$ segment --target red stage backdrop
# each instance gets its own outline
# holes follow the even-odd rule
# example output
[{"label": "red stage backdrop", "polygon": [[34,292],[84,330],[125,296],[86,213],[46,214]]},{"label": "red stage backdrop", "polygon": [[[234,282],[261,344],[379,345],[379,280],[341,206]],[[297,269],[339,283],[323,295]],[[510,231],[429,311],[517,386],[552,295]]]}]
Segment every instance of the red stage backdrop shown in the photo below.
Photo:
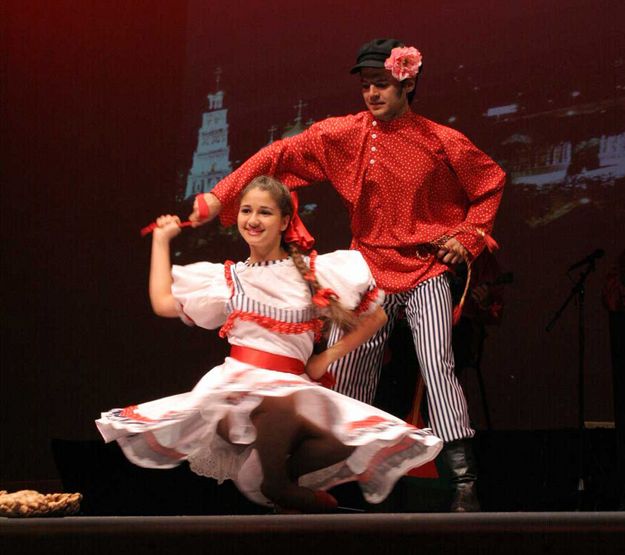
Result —
[{"label": "red stage backdrop", "polygon": [[[489,332],[483,366],[494,426],[499,429],[573,428],[577,420],[576,312],[571,305],[550,334],[544,328],[573,285],[565,269],[599,247],[606,250],[587,286],[586,420],[611,420],[612,412],[607,315],[600,304],[600,289],[607,271],[623,248],[625,199],[625,33],[625,5],[619,0],[504,1],[488,0],[361,2],[226,1],[40,2],[24,0],[3,5],[0,21],[3,27],[2,132],[3,199],[2,213],[3,301],[1,482],[55,477],[48,444],[50,438],[96,439],[93,421],[101,410],[185,391],[225,354],[215,335],[151,316],[146,294],[149,242],[138,238],[138,229],[158,214],[175,210],[186,216],[192,191],[210,188],[220,174],[234,168],[268,142],[301,131],[314,121],[363,109],[357,79],[348,73],[360,44],[375,37],[394,36],[421,49],[424,67],[413,108],[423,115],[461,130],[499,162],[510,175],[494,234],[501,246],[499,262],[516,277],[507,290],[503,324]],[[346,214],[330,185],[310,186],[302,195],[306,219],[323,252],[350,244]],[[177,243],[178,260],[239,258],[245,250],[232,234],[211,225],[198,232],[186,232]],[[469,392],[477,425],[484,423],[472,381]]]}]

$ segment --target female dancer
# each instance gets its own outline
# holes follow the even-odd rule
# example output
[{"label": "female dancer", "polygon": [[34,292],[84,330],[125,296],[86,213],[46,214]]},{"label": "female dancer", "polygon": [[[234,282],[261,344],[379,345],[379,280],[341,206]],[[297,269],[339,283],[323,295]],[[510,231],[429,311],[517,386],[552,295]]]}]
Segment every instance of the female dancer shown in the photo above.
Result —
[{"label": "female dancer", "polygon": [[[205,262],[171,268],[169,242],[181,231],[177,216],[160,216],[153,235],[149,290],[153,311],[163,317],[181,317],[185,322],[211,329],[221,326],[220,335],[228,338],[232,350],[224,363],[208,372],[191,392],[103,413],[96,423],[106,442],[116,440],[132,463],[151,468],[171,468],[187,459],[193,472],[221,480],[232,479],[246,496],[257,503],[308,512],[326,511],[336,507],[336,500],[324,490],[340,483],[357,479],[368,502],[381,502],[404,473],[436,457],[443,441],[375,408],[322,387],[316,380],[327,378],[326,367],[370,338],[387,320],[380,306],[384,294],[378,291],[366,263],[357,251],[340,251],[320,256],[304,257],[293,244],[287,245],[283,239],[298,240],[301,225],[289,192],[278,180],[264,176],[254,179],[242,193],[237,227],[251,250],[247,262],[218,264]],[[338,322],[347,330],[342,340],[319,354],[312,355],[314,342],[328,318]]]}]

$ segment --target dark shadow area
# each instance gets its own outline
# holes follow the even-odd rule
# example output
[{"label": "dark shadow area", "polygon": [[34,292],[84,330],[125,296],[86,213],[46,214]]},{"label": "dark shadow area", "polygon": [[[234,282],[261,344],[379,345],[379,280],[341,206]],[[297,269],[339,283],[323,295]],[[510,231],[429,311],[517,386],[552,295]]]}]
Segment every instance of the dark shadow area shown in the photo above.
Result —
[{"label": "dark shadow area", "polygon": [[[586,431],[585,492],[580,496],[577,491],[578,469],[576,432],[572,430],[555,431],[519,431],[483,432],[478,435],[476,449],[481,470],[479,492],[483,510],[489,512],[534,511],[608,511],[618,509],[618,500],[614,430],[590,430]],[[106,445],[98,441],[70,441],[57,439],[52,442],[52,449],[65,492],[79,491],[84,495],[82,514],[88,516],[113,515],[239,515],[266,514],[267,510],[246,500],[229,480],[219,486],[215,480],[197,476],[184,464],[173,470],[156,470],[139,468],[128,462],[116,445]],[[449,501],[449,485],[442,468],[438,464],[439,478],[403,477],[387,500],[378,506],[365,503],[356,483],[346,484],[333,490],[341,506],[366,512],[421,513],[446,511]]]}]

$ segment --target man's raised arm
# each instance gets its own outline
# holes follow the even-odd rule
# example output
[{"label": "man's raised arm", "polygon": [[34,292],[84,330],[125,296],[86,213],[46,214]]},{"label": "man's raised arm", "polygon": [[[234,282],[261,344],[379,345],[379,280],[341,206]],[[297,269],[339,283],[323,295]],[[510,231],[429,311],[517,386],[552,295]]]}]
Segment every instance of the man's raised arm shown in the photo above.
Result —
[{"label": "man's raised arm", "polygon": [[272,176],[280,180],[291,189],[326,179],[324,155],[317,124],[296,136],[275,142],[262,149],[246,161],[240,167],[220,181],[211,192],[203,194],[209,211],[206,218],[196,198],[193,207],[193,211],[189,218],[195,226],[204,224],[219,215],[222,225],[230,225],[236,222],[239,196],[244,187],[256,177],[263,175]]}]

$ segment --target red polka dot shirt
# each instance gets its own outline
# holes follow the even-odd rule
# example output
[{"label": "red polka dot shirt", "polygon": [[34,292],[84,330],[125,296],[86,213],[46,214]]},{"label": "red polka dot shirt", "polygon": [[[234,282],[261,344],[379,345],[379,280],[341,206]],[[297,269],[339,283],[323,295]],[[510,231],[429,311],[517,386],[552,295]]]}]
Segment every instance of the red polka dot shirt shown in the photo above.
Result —
[{"label": "red polka dot shirt", "polygon": [[330,181],[347,206],[353,237],[351,248],[359,250],[367,261],[379,286],[389,292],[406,292],[425,280],[439,275],[448,268],[433,255],[417,256],[417,249],[446,236],[454,236],[475,258],[484,247],[484,233],[490,234],[501,197],[506,176],[500,167],[459,132],[409,111],[388,123],[377,120],[368,112],[323,120],[297,136],[277,141],[261,150],[219,183],[212,191],[222,203],[221,221],[225,225],[235,224],[240,191],[254,178],[260,175],[272,175],[293,189],[316,182]]}]

